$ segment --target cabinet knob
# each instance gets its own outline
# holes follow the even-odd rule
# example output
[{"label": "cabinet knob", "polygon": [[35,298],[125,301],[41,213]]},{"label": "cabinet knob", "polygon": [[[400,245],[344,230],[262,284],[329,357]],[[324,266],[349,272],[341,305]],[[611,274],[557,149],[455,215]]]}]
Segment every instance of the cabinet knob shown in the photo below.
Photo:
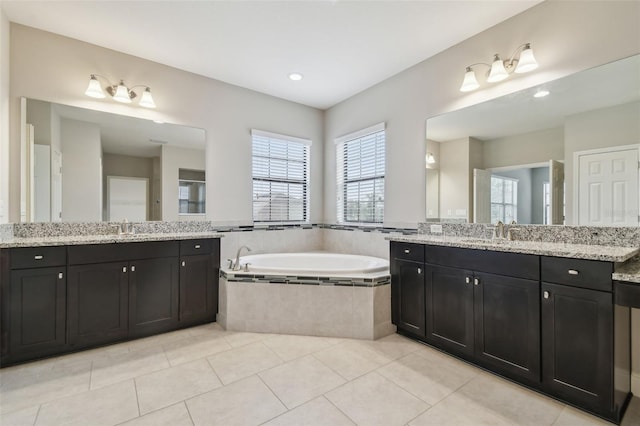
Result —
[{"label": "cabinet knob", "polygon": [[574,269],[569,269],[568,272],[571,275],[579,275],[579,271]]},{"label": "cabinet knob", "polygon": [[417,268],[417,272],[419,275],[422,274],[422,268]]},{"label": "cabinet knob", "polygon": [[479,280],[478,278],[474,278],[474,285],[477,285],[475,286],[479,285]]},{"label": "cabinet knob", "polygon": [[45,257],[42,255],[35,255],[34,258],[36,260],[41,260]]},{"label": "cabinet knob", "polygon": [[182,267],[185,267],[186,266],[186,262],[184,261],[182,261],[181,264]]},{"label": "cabinet knob", "polygon": [[411,253],[410,252],[410,249],[404,249],[404,253],[407,254]]},{"label": "cabinet knob", "polygon": [[122,269],[122,272],[125,273],[127,272],[127,268],[125,265]]},{"label": "cabinet knob", "polygon": [[58,279],[63,279],[63,274],[61,271],[58,275]]},{"label": "cabinet knob", "polygon": [[465,283],[468,284],[472,281],[471,280],[470,277],[465,277]]},{"label": "cabinet knob", "polygon": [[135,266],[131,266],[130,270],[132,271],[130,272],[135,272]]},{"label": "cabinet knob", "polygon": [[543,298],[545,299],[549,299],[550,297],[550,293],[548,291],[544,291],[543,294]]},{"label": "cabinet knob", "polygon": [[195,245],[194,246],[195,249],[199,249],[202,247],[198,244],[197,244]]}]

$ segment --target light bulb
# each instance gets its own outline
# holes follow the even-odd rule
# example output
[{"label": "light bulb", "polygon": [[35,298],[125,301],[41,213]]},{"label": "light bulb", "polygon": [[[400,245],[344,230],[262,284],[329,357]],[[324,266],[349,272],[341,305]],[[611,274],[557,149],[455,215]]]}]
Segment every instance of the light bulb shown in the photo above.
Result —
[{"label": "light bulb", "polygon": [[85,92],[85,95],[95,98],[101,99],[106,97],[100,84],[95,75],[91,75],[90,78],[89,84]]},{"label": "light bulb", "polygon": [[431,153],[427,153],[426,159],[426,163],[429,164],[434,164],[435,162],[435,158],[433,154]]},{"label": "light bulb", "polygon": [[472,91],[478,88],[479,84],[476,78],[475,73],[470,67],[467,67],[462,85],[460,88],[460,92],[467,92]]},{"label": "light bulb", "polygon": [[117,86],[115,94],[113,95],[113,99],[119,102],[124,103],[131,103],[131,99],[129,95],[129,91],[128,89],[124,84],[122,80],[121,80],[118,86]]},{"label": "light bulb", "polygon": [[491,67],[490,73],[487,79],[487,81],[492,83],[501,81],[507,78],[508,74],[504,66],[503,62],[500,58],[498,54],[494,55],[494,60]]},{"label": "light bulb", "polygon": [[537,68],[538,64],[534,57],[530,44],[526,44],[525,49],[521,53],[519,59],[518,64],[514,72],[517,73],[525,73],[533,70]]},{"label": "light bulb", "polygon": [[138,105],[149,108],[156,108],[156,106],[150,91],[150,87],[146,87],[142,95]]}]

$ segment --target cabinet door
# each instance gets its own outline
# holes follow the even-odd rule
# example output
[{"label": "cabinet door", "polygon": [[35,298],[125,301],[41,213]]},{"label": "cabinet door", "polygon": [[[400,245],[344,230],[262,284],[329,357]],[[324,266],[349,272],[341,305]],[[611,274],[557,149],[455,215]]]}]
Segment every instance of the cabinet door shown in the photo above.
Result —
[{"label": "cabinet door", "polygon": [[129,262],[129,337],[134,337],[168,331],[177,328],[178,316],[178,257],[161,258],[140,260]]},{"label": "cabinet door", "polygon": [[128,264],[120,262],[70,266],[68,270],[68,310],[67,314],[69,343],[77,347],[88,346],[116,341],[126,337],[128,325]]},{"label": "cabinet door", "polygon": [[612,407],[612,392],[613,302],[611,293],[546,283],[542,283],[542,343],[543,389],[568,401],[596,412],[610,414]]},{"label": "cabinet door", "polygon": [[425,325],[426,321],[425,300],[424,264],[405,260],[395,259],[394,269],[392,279],[392,284],[395,288],[393,292],[393,306],[395,311],[394,320],[397,327],[412,334],[419,336],[424,337],[426,330]]},{"label": "cabinet door", "polygon": [[433,344],[453,353],[464,355],[468,357],[473,355],[473,286],[473,273],[461,269],[427,265],[426,274],[427,340]]},{"label": "cabinet door", "polygon": [[180,262],[180,321],[181,325],[200,323],[215,321],[215,313],[217,297],[216,290],[214,283],[214,275],[216,271],[213,267],[210,255],[194,255],[192,256],[182,256]]},{"label": "cabinet door", "polygon": [[473,355],[473,273],[461,269],[427,265],[426,269],[427,297],[427,339],[435,345],[452,352],[468,356]]},{"label": "cabinet door", "polygon": [[474,283],[475,348],[478,361],[493,368],[502,373],[511,377],[528,380],[534,384],[540,383],[540,306],[539,293],[540,283],[536,281],[489,274],[475,273]]},{"label": "cabinet door", "polygon": [[35,269],[15,270],[11,272],[10,303],[10,340],[12,361],[33,358],[58,351],[65,343],[65,330],[66,286],[65,267],[52,267]]}]

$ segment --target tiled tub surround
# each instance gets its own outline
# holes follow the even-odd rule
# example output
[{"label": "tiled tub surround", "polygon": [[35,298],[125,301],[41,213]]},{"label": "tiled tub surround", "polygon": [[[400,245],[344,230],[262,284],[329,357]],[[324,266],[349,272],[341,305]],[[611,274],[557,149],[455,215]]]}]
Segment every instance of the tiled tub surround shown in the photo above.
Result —
[{"label": "tiled tub surround", "polygon": [[253,274],[222,269],[220,280],[219,311],[217,320],[226,330],[252,332],[264,332],[367,339],[377,339],[395,332],[395,327],[391,323],[390,299],[391,297],[389,271],[357,276],[306,276]]}]

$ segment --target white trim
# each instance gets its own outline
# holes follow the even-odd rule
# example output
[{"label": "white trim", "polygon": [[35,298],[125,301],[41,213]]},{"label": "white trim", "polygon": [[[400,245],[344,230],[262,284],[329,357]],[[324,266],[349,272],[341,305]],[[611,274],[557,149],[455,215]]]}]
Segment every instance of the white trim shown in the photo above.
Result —
[{"label": "white trim", "polygon": [[313,140],[274,133],[255,129],[251,129],[251,136],[258,136],[265,137],[282,140],[289,142],[298,143],[307,146],[311,146]]},{"label": "white trim", "polygon": [[638,144],[625,145],[619,146],[602,148],[579,151],[574,151],[573,156],[573,225],[579,225],[579,193],[580,189],[579,184],[580,184],[579,177],[579,161],[581,156],[604,153],[631,150],[635,149],[638,150],[640,155],[640,143]]},{"label": "white trim", "polygon": [[[542,162],[525,164],[519,165],[505,166],[490,168],[485,169],[488,171],[494,172],[509,171],[521,169],[528,169],[545,167],[549,168],[549,163],[547,160],[546,162]],[[564,162],[559,160],[557,161]]]},{"label": "white trim", "polygon": [[631,392],[635,395],[640,395],[640,374],[633,372],[631,376]]},{"label": "white trim", "polygon": [[385,130],[385,122],[382,122],[364,129],[344,135],[339,137],[334,140],[335,144],[339,144],[348,141],[356,139],[375,133]]}]

